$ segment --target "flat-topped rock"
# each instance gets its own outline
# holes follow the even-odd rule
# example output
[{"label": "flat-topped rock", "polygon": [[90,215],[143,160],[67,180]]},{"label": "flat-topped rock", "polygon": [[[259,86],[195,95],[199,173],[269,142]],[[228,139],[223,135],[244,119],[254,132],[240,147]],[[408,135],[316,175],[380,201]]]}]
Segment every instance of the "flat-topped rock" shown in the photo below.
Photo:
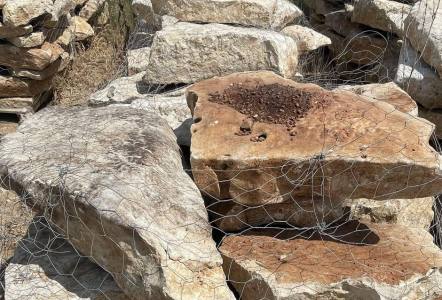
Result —
[{"label": "flat-topped rock", "polygon": [[42,105],[48,101],[51,95],[50,91],[32,97],[14,97],[0,98],[0,113],[8,113],[20,115],[28,113],[32,113],[38,110]]},{"label": "flat-topped rock", "polygon": [[403,90],[396,84],[392,82],[381,84],[351,85],[340,86],[335,90],[345,90],[350,91],[356,94],[371,100],[378,101],[383,101],[390,104],[400,111],[414,116],[418,116],[418,107],[415,101]]},{"label": "flat-topped rock", "polygon": [[13,188],[29,196],[35,209],[45,212],[45,217],[56,230],[62,233],[83,256],[89,257],[112,275],[118,285],[130,299],[235,299],[226,284],[221,265],[222,260],[213,240],[204,202],[199,191],[182,167],[180,152],[174,133],[167,123],[154,113],[128,107],[114,106],[95,108],[77,106],[68,108],[49,107],[25,119],[18,128],[17,132],[3,137],[0,149],[0,163],[3,177],[13,184]]},{"label": "flat-topped rock", "polygon": [[270,72],[245,72],[198,82],[187,90],[187,99],[193,115],[191,158],[194,180],[202,191],[218,199],[233,199],[238,203],[250,206],[258,206],[263,204],[293,202],[310,202],[317,197],[337,201],[346,199],[367,198],[378,200],[396,198],[414,198],[436,195],[442,191],[441,159],[438,153],[428,145],[434,126],[427,121],[402,112],[386,102],[370,100],[347,91],[330,92],[312,84],[300,84],[280,77]]},{"label": "flat-topped rock", "polygon": [[437,1],[431,0],[421,0],[414,4],[409,15],[405,20],[406,36],[411,43],[414,49],[420,52],[424,61],[437,70],[440,78],[442,78],[442,41],[440,37],[442,36],[442,8]]},{"label": "flat-topped rock", "polygon": [[327,37],[320,33],[310,28],[298,25],[293,25],[285,27],[285,28],[280,32],[294,39],[298,45],[298,49],[299,53],[303,53],[315,50],[321,47],[331,44],[331,40]]},{"label": "flat-topped rock", "polygon": [[278,30],[291,23],[303,15],[302,11],[295,5],[286,0],[189,0],[151,0],[154,11],[159,14],[173,16],[182,21],[195,22],[236,24]]},{"label": "flat-topped rock", "polygon": [[438,299],[442,294],[442,252],[433,242],[430,234],[421,229],[412,229],[406,226],[372,224],[366,225],[353,221],[325,229],[322,235],[308,231],[285,230],[254,230],[242,236],[230,236],[225,238],[220,248],[224,261],[224,268],[227,278],[244,300],[263,299],[397,299]]},{"label": "flat-topped rock", "polygon": [[399,36],[403,36],[404,32],[404,22],[411,9],[410,5],[390,0],[355,0],[352,16],[352,22],[359,23],[381,30],[394,33]]},{"label": "flat-topped rock", "polygon": [[218,24],[194,24],[181,22],[165,28],[157,33],[154,39],[150,54],[149,65],[144,79],[147,83],[156,84],[191,83],[216,76],[226,75],[234,72],[264,70],[272,70],[288,78],[295,76],[298,58],[297,44],[293,39],[280,33],[253,28],[244,28]]},{"label": "flat-topped rock", "polygon": [[11,44],[0,44],[0,65],[6,66],[14,68],[19,68],[35,70],[43,70],[60,57],[64,51],[59,45],[55,44],[48,43],[44,43],[40,48],[20,48],[15,46]]},{"label": "flat-topped rock", "polygon": [[79,253],[60,235],[53,231],[42,218],[35,218],[31,224],[24,238],[19,242],[14,255],[5,272],[5,280],[6,286],[5,295],[6,299],[15,300],[80,299],[97,300],[104,299],[129,300],[116,284],[111,275],[90,260]]},{"label": "flat-topped rock", "polygon": [[28,25],[15,27],[4,25],[1,21],[0,24],[0,38],[4,39],[5,38],[11,38],[26,35],[32,33],[33,29],[33,25]]}]

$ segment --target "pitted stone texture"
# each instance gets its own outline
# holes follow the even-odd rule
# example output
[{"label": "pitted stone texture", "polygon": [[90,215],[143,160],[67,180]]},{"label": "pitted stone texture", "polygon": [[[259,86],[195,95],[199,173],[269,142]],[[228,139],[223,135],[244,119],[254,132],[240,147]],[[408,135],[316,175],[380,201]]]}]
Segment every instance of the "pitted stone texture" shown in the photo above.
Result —
[{"label": "pitted stone texture", "polygon": [[323,235],[307,231],[285,230],[254,230],[242,236],[230,236],[225,238],[220,248],[224,261],[224,268],[227,278],[244,300],[265,299],[285,300],[296,299],[437,299],[442,295],[442,252],[433,242],[430,234],[422,229],[413,229],[406,226],[373,224],[366,225],[353,221],[325,229]]},{"label": "pitted stone texture", "polygon": [[217,23],[234,24],[250,26],[261,28],[279,30],[288,24],[292,23],[304,14],[298,7],[286,0],[151,0],[155,12],[161,15],[168,15],[173,16],[182,21],[191,22]]},{"label": "pitted stone texture", "polygon": [[195,185],[182,168],[180,152],[175,136],[167,123],[156,115],[142,110],[118,106],[108,106],[99,108],[79,107],[64,108],[56,107],[47,108],[24,120],[16,132],[2,139],[0,154],[0,163],[3,174],[15,189],[25,191],[33,200],[34,208],[44,211],[47,219],[58,231],[62,232],[73,246],[84,255],[90,257],[111,274],[124,293],[131,299],[234,299],[225,281],[221,266],[222,261],[212,238],[203,199]]},{"label": "pitted stone texture", "polygon": [[413,48],[420,52],[424,61],[437,70],[440,78],[442,78],[442,11],[442,7],[438,1],[430,0],[421,0],[413,5],[412,9],[405,21],[405,33]]},{"label": "pitted stone texture", "polygon": [[[428,143],[435,126],[425,120],[402,112],[384,101],[369,100],[347,91],[330,92],[312,84],[300,84],[280,77],[270,72],[245,72],[208,80],[195,84],[187,90],[187,99],[193,115],[191,157],[192,169],[195,181],[201,190],[217,199],[233,199],[240,204],[252,206],[274,203],[284,203],[288,201],[309,202],[318,195],[328,201],[339,201],[347,199],[368,198],[378,200],[396,198],[416,198],[436,195],[442,190],[441,157]],[[243,88],[278,84],[315,95],[316,99],[331,96],[332,100],[327,107],[310,110],[303,118],[299,119],[290,133],[285,125],[253,121],[249,135],[239,134],[247,116],[228,106],[209,101],[209,95],[223,92],[233,85],[239,85]],[[259,141],[253,138],[264,137]]]},{"label": "pitted stone texture", "polygon": [[147,83],[156,84],[191,83],[216,76],[226,75],[234,72],[262,70],[273,70],[285,77],[290,78],[295,76],[298,59],[297,43],[292,39],[282,34],[261,29],[236,27],[220,24],[210,24],[202,25],[181,22],[167,27],[156,33],[151,50],[149,65],[144,79]]},{"label": "pitted stone texture", "polygon": [[5,298],[12,300],[39,300],[58,299],[75,300],[79,299],[98,300],[104,299],[129,300],[116,284],[111,275],[75,250],[64,238],[53,231],[42,218],[35,218],[29,227],[27,234],[18,244],[14,256],[6,268],[5,279],[6,285]]}]

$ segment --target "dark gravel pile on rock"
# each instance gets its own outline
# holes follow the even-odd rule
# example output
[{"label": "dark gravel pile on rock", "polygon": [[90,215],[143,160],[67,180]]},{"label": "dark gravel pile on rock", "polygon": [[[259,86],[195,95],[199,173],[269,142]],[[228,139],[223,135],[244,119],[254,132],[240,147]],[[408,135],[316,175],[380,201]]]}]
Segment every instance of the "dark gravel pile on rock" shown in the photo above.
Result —
[{"label": "dark gravel pile on rock", "polygon": [[255,122],[261,122],[273,124],[282,124],[286,125],[289,131],[296,126],[296,121],[306,116],[310,110],[327,106],[331,101],[331,97],[325,93],[304,91],[295,87],[276,84],[263,85],[254,87],[245,87],[240,84],[234,84],[221,93],[214,93],[209,95],[209,101],[220,104],[227,105],[247,116],[249,119],[244,120],[241,130],[245,134],[249,131],[249,127]]}]

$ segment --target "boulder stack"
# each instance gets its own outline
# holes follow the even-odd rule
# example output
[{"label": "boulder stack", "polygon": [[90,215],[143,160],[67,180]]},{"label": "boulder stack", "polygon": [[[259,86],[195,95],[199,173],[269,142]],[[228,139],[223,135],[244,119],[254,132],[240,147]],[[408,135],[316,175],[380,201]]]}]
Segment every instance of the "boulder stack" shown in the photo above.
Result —
[{"label": "boulder stack", "polygon": [[83,17],[75,16],[74,12],[82,10],[81,5],[87,5],[87,1],[83,1],[79,4],[73,0],[4,0],[0,8],[0,67],[0,113],[7,113],[22,114],[35,111],[49,98],[49,94],[52,84],[52,79],[56,73],[66,67],[71,57],[69,44],[74,41],[79,41],[94,35],[94,30]]}]

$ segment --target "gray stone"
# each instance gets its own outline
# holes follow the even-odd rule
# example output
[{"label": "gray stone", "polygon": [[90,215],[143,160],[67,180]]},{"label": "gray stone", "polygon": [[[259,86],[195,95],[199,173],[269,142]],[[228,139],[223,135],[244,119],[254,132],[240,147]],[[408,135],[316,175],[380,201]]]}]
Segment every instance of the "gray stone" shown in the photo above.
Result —
[{"label": "gray stone", "polygon": [[0,163],[3,175],[15,183],[14,187],[25,191],[34,200],[35,208],[45,212],[46,219],[83,255],[89,257],[110,273],[126,295],[132,299],[235,299],[225,281],[221,266],[222,260],[213,241],[203,199],[191,179],[182,169],[180,152],[175,136],[167,123],[156,115],[139,109],[117,106],[109,106],[100,108],[80,107],[53,107],[47,108],[25,119],[16,132],[3,138],[0,148]]},{"label": "gray stone", "polygon": [[191,22],[223,23],[228,24],[237,24],[262,28],[279,30],[301,17],[303,13],[298,7],[286,0],[185,0],[151,0],[154,11],[161,15],[168,15],[173,16],[182,21]]},{"label": "gray stone", "polygon": [[421,0],[413,5],[412,9],[405,21],[405,33],[413,48],[420,52],[424,61],[437,70],[440,78],[442,78],[442,8],[438,1],[432,0]]},{"label": "gray stone", "polygon": [[203,25],[180,22],[174,25],[166,27],[155,36],[151,50],[149,65],[144,79],[147,83],[156,84],[191,83],[204,79],[228,74],[241,71],[272,70],[288,78],[295,76],[298,59],[297,43],[292,39],[282,34],[265,30],[250,28],[242,28],[219,24],[211,24]]},{"label": "gray stone", "polygon": [[331,44],[331,40],[326,36],[310,28],[298,25],[292,25],[285,28],[280,32],[294,39],[298,46],[298,51],[300,54],[315,50],[321,47]]},{"label": "gray stone", "polygon": [[150,55],[150,51],[151,51],[150,47],[142,47],[144,48],[140,48],[127,51],[128,69],[128,75],[130,76],[147,70],[149,62]]},{"label": "gray stone", "polygon": [[427,109],[437,109],[442,108],[442,79],[438,76],[437,72],[422,60],[420,54],[410,46],[409,42],[405,41],[402,47],[400,55],[398,68],[395,79],[395,82],[400,86],[416,101]]},{"label": "gray stone", "polygon": [[90,260],[76,251],[62,236],[54,232],[42,218],[35,218],[29,227],[27,234],[18,244],[14,256],[6,269],[5,278],[6,287],[5,294],[6,299],[13,300],[36,300],[61,299],[72,300],[86,299],[95,300],[106,299],[129,300],[116,284],[111,275],[95,264]]}]

